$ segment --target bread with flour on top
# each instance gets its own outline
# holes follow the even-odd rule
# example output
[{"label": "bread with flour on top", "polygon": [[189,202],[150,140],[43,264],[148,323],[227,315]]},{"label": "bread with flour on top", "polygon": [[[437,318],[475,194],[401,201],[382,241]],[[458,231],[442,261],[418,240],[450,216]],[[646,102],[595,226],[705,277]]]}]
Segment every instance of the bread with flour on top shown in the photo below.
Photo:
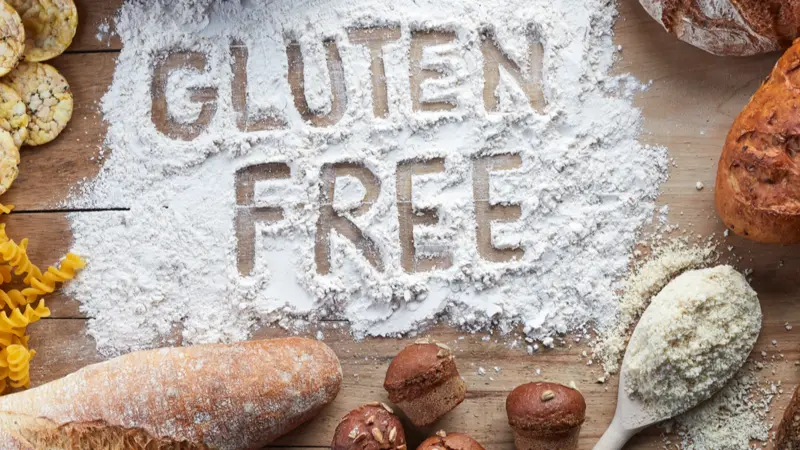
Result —
[{"label": "bread with flour on top", "polygon": [[34,389],[0,398],[0,448],[7,450],[66,450],[81,449],[104,450],[237,450],[258,449],[310,419],[335,398],[340,388],[342,374],[338,359],[331,349],[319,342],[300,338],[291,338],[224,345],[208,345],[137,352],[85,368],[66,377]]}]

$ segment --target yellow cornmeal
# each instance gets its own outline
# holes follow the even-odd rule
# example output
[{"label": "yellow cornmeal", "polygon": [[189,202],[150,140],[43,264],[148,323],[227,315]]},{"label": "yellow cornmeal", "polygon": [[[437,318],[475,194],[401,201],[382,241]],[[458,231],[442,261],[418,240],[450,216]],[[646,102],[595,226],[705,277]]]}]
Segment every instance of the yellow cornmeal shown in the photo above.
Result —
[{"label": "yellow cornmeal", "polygon": [[687,410],[709,398],[726,384],[742,366],[752,349],[761,330],[762,316],[758,297],[742,275],[730,266],[720,266],[715,268],[687,272],[670,282],[653,300],[637,326],[629,344],[623,369],[627,374],[626,390],[632,397],[638,399],[660,416],[669,417]]},{"label": "yellow cornmeal", "polygon": [[24,144],[35,146],[52,141],[66,126],[72,115],[73,109],[73,98],[66,80],[57,70],[48,64],[23,62],[5,78],[10,86],[18,92],[26,106],[30,120],[28,124],[28,136]]},{"label": "yellow cornmeal", "polygon": [[18,63],[25,49],[25,32],[21,18],[13,8],[6,2],[0,2],[0,77],[11,71]]},{"label": "yellow cornmeal", "polygon": [[28,136],[28,126],[30,119],[27,113],[27,109],[25,104],[15,89],[3,83],[0,83],[0,129],[7,131],[11,134],[17,147],[21,147],[24,143]]},{"label": "yellow cornmeal", "polygon": [[11,134],[4,130],[0,130],[0,194],[5,193],[18,176],[18,168],[20,157],[18,148],[15,144]]},{"label": "yellow cornmeal", "polygon": [[78,22],[77,10],[73,0],[6,0],[21,16],[26,35],[24,56],[26,61],[39,62],[49,60],[61,54],[69,47],[76,33]]}]

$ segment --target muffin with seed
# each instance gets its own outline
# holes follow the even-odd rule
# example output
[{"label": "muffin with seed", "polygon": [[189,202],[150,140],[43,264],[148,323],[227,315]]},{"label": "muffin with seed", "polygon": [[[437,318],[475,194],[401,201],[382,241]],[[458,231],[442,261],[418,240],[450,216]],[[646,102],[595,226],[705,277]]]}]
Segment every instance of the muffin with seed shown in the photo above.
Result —
[{"label": "muffin with seed", "polygon": [[447,433],[444,431],[439,431],[436,435],[424,441],[416,450],[484,450],[484,448],[476,441],[467,435],[459,433]]},{"label": "muffin with seed", "polygon": [[423,427],[430,425],[460,404],[465,399],[466,387],[458,372],[453,354],[446,345],[422,340],[405,348],[392,360],[386,375],[384,386],[388,393],[390,400],[400,408],[416,426]]},{"label": "muffin with seed", "polygon": [[406,450],[406,441],[404,432],[401,422],[387,405],[377,402],[364,405],[348,413],[340,422],[336,429],[331,446],[332,450]]},{"label": "muffin with seed", "polygon": [[509,423],[515,434],[515,445],[517,450],[576,450],[581,427],[585,419],[586,404],[583,395],[576,390],[559,384],[549,383],[529,383],[512,390],[507,399],[506,406]]}]

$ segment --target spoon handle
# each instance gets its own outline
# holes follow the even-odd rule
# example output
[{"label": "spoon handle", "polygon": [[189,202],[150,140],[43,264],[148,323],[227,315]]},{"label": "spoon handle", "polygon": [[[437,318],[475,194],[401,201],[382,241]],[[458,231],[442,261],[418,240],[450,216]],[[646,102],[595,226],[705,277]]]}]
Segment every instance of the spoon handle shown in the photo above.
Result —
[{"label": "spoon handle", "polygon": [[593,450],[621,450],[625,445],[639,430],[630,430],[623,428],[616,415],[610,425],[599,441],[594,447]]}]

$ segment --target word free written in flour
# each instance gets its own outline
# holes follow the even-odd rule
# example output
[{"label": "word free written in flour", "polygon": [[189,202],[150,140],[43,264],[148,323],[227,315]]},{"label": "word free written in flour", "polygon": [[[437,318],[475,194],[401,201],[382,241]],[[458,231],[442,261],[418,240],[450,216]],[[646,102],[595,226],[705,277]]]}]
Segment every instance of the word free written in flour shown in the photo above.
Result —
[{"label": "word free written in flour", "polygon": [[[412,197],[415,177],[425,175],[445,176],[447,152],[435,152],[436,143],[431,142],[429,152],[415,152],[404,156],[402,150],[383,159],[395,167],[384,167],[395,175],[389,184],[371,168],[369,159],[349,156],[319,157],[319,191],[314,201],[316,220],[315,264],[317,273],[324,275],[331,273],[331,233],[338,233],[376,272],[385,272],[386,262],[381,247],[394,244],[400,248],[400,267],[408,273],[452,267],[452,250],[442,241],[438,207],[422,200],[418,206]],[[400,102],[389,103],[384,52],[393,43],[409,55],[407,80],[403,84],[412,106],[411,114],[419,117],[454,110],[458,108],[458,91],[466,80],[456,78],[458,40],[456,32],[434,29],[409,30],[409,45],[402,45],[400,27],[349,28],[346,33],[349,45],[363,47],[365,59],[353,64],[369,64],[372,109],[364,115],[367,120],[382,120],[390,127],[392,109],[400,107]],[[289,205],[277,195],[272,205],[261,205],[255,191],[259,182],[276,186],[293,183],[292,166],[299,166],[295,160],[274,161],[242,166],[237,170],[235,180],[237,208],[235,220],[238,271],[244,276],[252,275],[260,226],[286,221],[285,208],[308,204]],[[332,127],[343,120],[348,108],[348,89],[339,46],[333,38],[320,42],[325,66],[315,70],[327,73],[318,89],[328,93],[316,110],[310,106],[303,49],[297,41],[287,39],[285,57],[288,70],[286,79],[296,111],[303,120],[295,126],[311,128]],[[489,198],[489,177],[492,170],[509,170],[521,167],[521,156],[514,151],[503,154],[470,154],[473,209],[475,216],[473,245],[477,245],[478,256],[491,262],[507,262],[521,257],[525,252],[516,242],[498,249],[492,241],[491,222],[506,222],[520,219],[520,207],[511,199],[497,199],[514,205],[493,205]],[[166,52],[156,65],[153,83],[153,124],[165,135],[174,139],[193,140],[205,131],[217,113],[218,91],[212,88],[193,88],[190,101],[200,102],[200,114],[191,123],[180,123],[170,116],[165,89],[172,74],[190,67],[208,71],[208,56],[198,52]],[[527,74],[505,54],[492,37],[491,27],[483,27],[475,44],[482,54],[483,114],[493,114],[498,108],[497,90],[502,71],[530,103],[521,109],[530,111],[544,104],[540,81],[542,44],[534,40],[530,44]],[[291,128],[288,118],[278,112],[253,112],[247,100],[249,48],[243,41],[232,41],[230,48],[232,78],[231,99],[238,130],[243,133],[287,130]],[[357,222],[356,217],[374,215],[380,206],[375,203],[384,191],[395,199],[395,234],[380,245]],[[440,229],[440,237],[418,256],[415,235],[416,226]]]},{"label": "word free written in flour", "polygon": [[[523,322],[532,336],[544,337],[614,315],[613,281],[626,270],[638,229],[651,217],[659,184],[665,178],[666,152],[637,143],[641,117],[631,100],[639,84],[629,76],[609,75],[616,51],[610,36],[614,7],[599,1],[522,2],[494,1],[386,2],[353,0],[246,5],[235,2],[146,6],[133,2],[123,6],[117,28],[124,43],[112,87],[104,100],[110,152],[99,177],[84,187],[80,206],[125,205],[129,213],[72,217],[76,251],[96,255],[73,292],[98,319],[90,331],[113,348],[127,348],[164,334],[179,322],[184,340],[195,342],[246,338],[255,323],[277,322],[290,327],[303,320],[348,319],[356,335],[388,335],[406,332],[443,316],[456,324],[483,327],[495,323]],[[147,318],[135,327],[103,325],[101,316],[130,307]],[[113,246],[120,241],[146,243],[126,249],[125,258]],[[132,300],[117,306],[102,299],[122,295]]]}]

